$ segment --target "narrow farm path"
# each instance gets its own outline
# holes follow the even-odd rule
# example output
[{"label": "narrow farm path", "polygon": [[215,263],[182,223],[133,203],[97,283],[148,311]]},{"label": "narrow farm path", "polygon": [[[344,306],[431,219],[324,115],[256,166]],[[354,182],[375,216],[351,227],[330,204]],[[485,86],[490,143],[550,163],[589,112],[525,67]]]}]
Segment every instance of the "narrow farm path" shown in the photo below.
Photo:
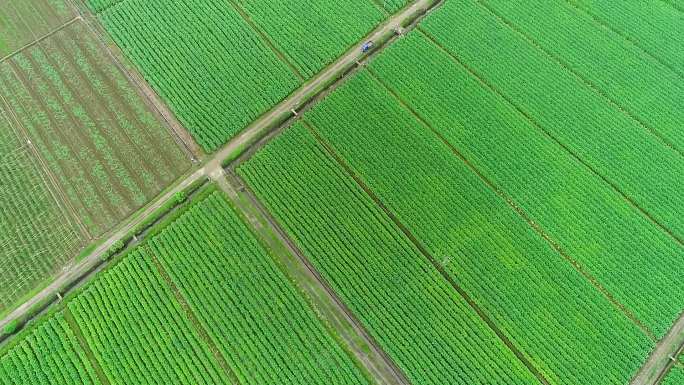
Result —
[{"label": "narrow farm path", "polygon": [[658,343],[656,347],[647,360],[635,376],[630,385],[656,385],[661,382],[672,367],[677,362],[677,358],[684,350],[684,313],[682,313],[671,329]]},{"label": "narrow farm path", "polygon": [[[176,194],[205,176],[209,176],[218,181],[224,176],[222,161],[237,150],[250,146],[263,136],[265,129],[272,126],[283,114],[292,111],[314,97],[317,90],[339,76],[340,71],[354,65],[366,56],[360,49],[367,39],[375,41],[398,30],[407,22],[415,20],[421,15],[439,5],[442,1],[428,0],[416,0],[412,5],[405,8],[379,26],[363,41],[358,43],[352,47],[332,65],[328,67],[268,112],[251,124],[210,157],[205,163],[181,181],[168,189],[133,218],[113,232],[87,256],[62,273],[49,285],[44,288],[33,297],[15,309],[0,321],[0,329],[13,320],[18,319],[24,320],[34,310],[33,308],[57,293],[68,284],[79,280],[101,262],[101,258],[113,244],[122,238],[162,205]],[[87,23],[92,31],[101,41],[103,45],[107,45],[93,23]],[[133,81],[145,90],[144,81],[140,78],[132,78]],[[391,39],[386,45],[376,47],[376,54],[392,42]],[[125,69],[126,76],[131,76],[130,72]],[[116,59],[114,63],[120,64]],[[161,108],[165,109],[162,102]],[[83,19],[82,15],[77,19]]]},{"label": "narrow farm path", "polygon": [[373,378],[375,383],[381,385],[389,384],[406,385],[411,384],[402,371],[372,337],[301,251],[290,239],[267,210],[237,175],[232,172],[217,180],[217,182],[259,237],[265,244],[276,262],[295,283],[312,305],[318,317],[324,320],[327,327],[332,328],[346,348]]}]

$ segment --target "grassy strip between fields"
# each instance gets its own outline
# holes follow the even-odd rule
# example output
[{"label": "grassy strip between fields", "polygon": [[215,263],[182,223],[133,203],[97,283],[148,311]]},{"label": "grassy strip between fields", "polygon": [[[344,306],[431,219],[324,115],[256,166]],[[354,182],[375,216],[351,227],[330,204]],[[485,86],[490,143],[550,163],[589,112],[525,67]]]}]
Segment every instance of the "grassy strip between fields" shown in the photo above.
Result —
[{"label": "grassy strip between fields", "polygon": [[[37,326],[55,312],[61,310],[66,302],[80,291],[79,285],[84,278],[101,269],[103,264],[108,263],[101,271],[105,271],[112,267],[132,250],[131,246],[136,245],[157,234],[171,223],[189,207],[187,203],[195,199],[200,199],[216,189],[214,184],[202,188],[209,179],[205,177],[197,180],[175,195],[147,217],[137,226],[122,238],[114,243],[102,256],[102,261],[94,266],[87,272],[73,281],[65,284],[56,291],[35,304],[27,311],[23,317],[12,320],[0,332],[0,356],[13,346],[13,342],[8,342],[13,335],[12,341],[20,341],[24,335],[29,333]],[[27,327],[32,322],[30,321],[45,312],[38,321]],[[58,306],[50,307],[56,300],[60,300]],[[61,293],[69,293],[63,299]]]}]

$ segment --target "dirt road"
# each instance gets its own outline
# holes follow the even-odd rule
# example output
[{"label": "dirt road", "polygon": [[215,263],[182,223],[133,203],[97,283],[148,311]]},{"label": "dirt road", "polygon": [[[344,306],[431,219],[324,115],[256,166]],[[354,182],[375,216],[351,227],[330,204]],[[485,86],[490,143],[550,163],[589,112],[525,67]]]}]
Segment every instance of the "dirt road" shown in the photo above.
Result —
[{"label": "dirt road", "polygon": [[32,307],[58,292],[60,288],[82,276],[98,264],[102,255],[115,243],[162,205],[176,193],[203,177],[208,176],[215,180],[223,177],[222,162],[225,158],[236,150],[255,142],[257,138],[263,135],[264,128],[268,127],[284,113],[293,109],[304,101],[305,97],[309,96],[312,91],[336,77],[341,69],[355,63],[362,57],[361,46],[368,40],[377,40],[384,35],[398,29],[404,22],[410,19],[422,9],[428,10],[434,0],[418,0],[413,4],[391,17],[376,29],[365,39],[350,49],[333,64],[327,68],[268,112],[246,128],[211,157],[204,166],[198,169],[185,179],[165,192],[131,221],[122,226],[100,245],[88,256],[57,277],[52,283],[0,321],[0,330],[13,319],[23,319]]},{"label": "dirt road", "polygon": [[684,349],[684,312],[675,323],[670,330],[658,343],[656,347],[630,384],[631,385],[656,385],[661,381],[669,370],[675,363],[676,358]]}]

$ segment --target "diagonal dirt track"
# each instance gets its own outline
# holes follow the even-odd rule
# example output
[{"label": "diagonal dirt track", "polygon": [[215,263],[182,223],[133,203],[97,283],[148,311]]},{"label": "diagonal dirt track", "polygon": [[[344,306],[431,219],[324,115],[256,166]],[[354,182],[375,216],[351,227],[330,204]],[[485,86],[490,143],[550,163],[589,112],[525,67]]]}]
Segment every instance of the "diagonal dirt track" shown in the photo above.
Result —
[{"label": "diagonal dirt track", "polygon": [[[237,150],[253,145],[273,123],[278,121],[283,114],[293,110],[314,97],[317,90],[322,86],[339,77],[340,72],[349,67],[354,65],[366,55],[361,52],[361,46],[368,40],[376,41],[399,29],[405,23],[413,20],[441,3],[435,0],[416,0],[412,5],[405,8],[380,25],[365,39],[352,47],[334,63],[318,74],[271,110],[251,124],[214,154],[202,167],[198,167],[194,172],[158,197],[134,218],[116,230],[89,255],[56,278],[53,282],[0,321],[0,329],[14,319],[26,320],[32,316],[33,308],[55,294],[67,284],[78,280],[100,262],[100,258],[115,243],[176,194],[203,177],[209,176],[216,180],[223,177],[222,161]],[[387,48],[385,44],[376,50]]]},{"label": "diagonal dirt track", "polygon": [[267,245],[271,255],[275,258],[288,276],[294,281],[312,305],[318,317],[323,319],[327,325],[335,330],[335,334],[340,337],[347,349],[373,378],[378,385],[411,385],[404,373],[371,336],[352,312],[347,307],[325,280],[284,231],[251,191],[238,176],[231,172],[216,181],[252,228]]}]

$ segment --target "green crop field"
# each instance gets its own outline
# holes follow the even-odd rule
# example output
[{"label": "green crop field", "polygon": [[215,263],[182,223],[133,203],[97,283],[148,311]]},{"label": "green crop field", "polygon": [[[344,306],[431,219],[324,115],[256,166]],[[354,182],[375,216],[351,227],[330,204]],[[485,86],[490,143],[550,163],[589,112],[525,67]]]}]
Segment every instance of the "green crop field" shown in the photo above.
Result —
[{"label": "green crop field", "polygon": [[670,371],[665,378],[661,384],[664,385],[679,385],[684,384],[684,368],[678,366],[674,366]]},{"label": "green crop field", "polygon": [[51,32],[56,28],[74,19],[75,15],[73,9],[68,6],[65,0],[0,0],[0,59],[5,57]]},{"label": "green crop field", "polygon": [[171,2],[158,0],[127,0],[110,7],[103,2],[91,2],[95,10],[102,10],[98,17],[127,56],[138,66],[145,78],[163,98],[205,151],[214,151],[240,130],[296,88],[300,82],[295,75],[276,55],[241,16],[229,1],[217,2],[209,0],[184,0]]},{"label": "green crop field", "polygon": [[0,385],[59,385],[63,384],[84,385],[101,385],[87,356],[65,319],[64,314],[60,312],[54,315],[37,326],[17,344],[0,357]]},{"label": "green crop field", "polygon": [[[293,0],[262,0],[213,2],[206,0],[183,0],[170,3],[160,0],[88,0],[89,5],[124,52],[140,69],[145,78],[164,99],[206,152],[213,152],[258,117],[360,40],[385,18],[380,8],[369,0],[304,2]],[[385,7],[391,11],[400,8],[405,2],[389,1]]]},{"label": "green crop field", "polygon": [[[594,0],[21,0],[0,0],[0,316],[0,385],[269,385],[684,385],[680,351],[684,327],[684,0],[624,1]],[[371,51],[358,47],[373,39]]]},{"label": "green crop field", "polygon": [[[477,383],[500,384],[535,384],[536,380],[452,288],[382,212],[325,153],[300,124],[281,135],[277,141],[260,152],[239,170],[269,209],[288,231],[293,239],[365,325],[387,353],[405,371],[412,384]],[[277,164],[288,164],[287,168],[279,168]]]},{"label": "green crop field", "polygon": [[8,309],[25,294],[61,269],[86,241],[79,232],[78,228],[54,193],[52,186],[34,153],[26,142],[26,138],[19,133],[11,113],[0,100],[0,314]]},{"label": "green crop field", "polygon": [[220,193],[215,192],[150,242],[151,253],[157,257],[168,272],[230,365],[242,384],[284,383],[297,382],[296,378],[306,378],[305,384],[363,384],[367,383],[323,327],[296,289],[274,265],[269,256],[247,229],[236,217]]},{"label": "green crop field", "polygon": [[26,131],[78,217],[84,224],[90,237],[96,237],[104,233],[160,192],[169,183],[178,177],[190,164],[172,138],[169,132],[151,112],[121,71],[111,62],[95,39],[82,23],[75,23],[55,34],[40,44],[29,48],[0,64],[0,95],[6,100],[17,117],[19,126]]},{"label": "green crop field", "polygon": [[[135,248],[113,267],[101,273],[66,301],[65,310],[50,316],[3,353],[0,359],[1,384],[23,385],[38,384],[65,384],[60,378],[70,377],[77,384],[99,384],[95,371],[110,384],[231,384],[233,375],[243,384],[283,383],[302,384],[367,384],[365,377],[317,317],[315,312],[232,210],[222,193],[207,191],[191,207],[148,242]],[[87,355],[74,336],[80,336],[87,349]],[[32,373],[30,367],[42,368],[40,373]],[[73,321],[64,322],[64,313]]]},{"label": "green crop field", "polygon": [[298,0],[250,0],[238,2],[258,27],[266,32],[275,45],[294,65],[300,75],[307,79],[319,72],[343,53],[349,47],[357,42],[383,20],[384,16],[369,0],[353,0],[342,2],[331,0],[312,2],[305,2]]}]

